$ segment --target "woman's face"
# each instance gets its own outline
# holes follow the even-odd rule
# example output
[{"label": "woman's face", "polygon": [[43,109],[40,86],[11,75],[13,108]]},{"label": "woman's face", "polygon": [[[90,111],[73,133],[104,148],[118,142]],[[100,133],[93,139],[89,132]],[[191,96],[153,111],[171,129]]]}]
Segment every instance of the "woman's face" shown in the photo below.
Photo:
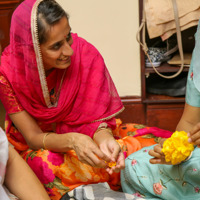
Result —
[{"label": "woman's face", "polygon": [[73,40],[71,36],[71,28],[68,21],[66,17],[62,17],[58,23],[50,27],[49,31],[48,32],[48,39],[45,43],[40,45],[42,56],[44,66],[46,74],[52,70],[50,69],[56,68],[61,69],[65,69],[70,66],[71,62],[70,58],[73,54],[73,50],[71,47]]}]

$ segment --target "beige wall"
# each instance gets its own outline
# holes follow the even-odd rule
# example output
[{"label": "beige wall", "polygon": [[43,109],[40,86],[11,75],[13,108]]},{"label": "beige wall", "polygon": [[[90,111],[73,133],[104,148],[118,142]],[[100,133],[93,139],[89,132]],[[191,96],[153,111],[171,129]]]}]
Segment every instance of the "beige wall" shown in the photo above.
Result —
[{"label": "beige wall", "polygon": [[139,46],[135,38],[136,33],[138,29],[138,25],[139,21],[138,16],[138,0],[65,0],[58,0],[58,1],[70,15],[70,24],[72,28],[72,32],[76,32],[80,36],[93,44],[101,53],[103,57],[118,90],[120,96],[124,96],[141,95],[140,67],[139,52]]}]

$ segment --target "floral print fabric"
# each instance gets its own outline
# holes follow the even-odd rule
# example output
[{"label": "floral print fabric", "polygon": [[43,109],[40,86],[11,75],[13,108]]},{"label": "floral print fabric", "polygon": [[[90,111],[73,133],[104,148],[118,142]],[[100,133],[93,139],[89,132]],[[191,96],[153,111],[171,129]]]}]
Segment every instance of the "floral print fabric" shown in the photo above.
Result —
[{"label": "floral print fabric", "polygon": [[200,149],[196,147],[191,157],[189,160],[178,165],[154,165],[149,163],[150,155],[149,157],[148,151],[154,146],[149,146],[151,147],[146,147],[130,155],[126,160],[126,166],[125,170],[121,171],[121,181],[122,187],[124,192],[131,194],[135,194],[149,200],[161,199],[168,200],[177,200],[200,199],[200,162]]},{"label": "floral print fabric", "polygon": [[[65,153],[56,153],[46,150],[41,149],[37,151],[30,150],[30,149],[21,153],[22,156],[26,161],[38,177],[45,187],[48,193],[52,200],[58,200],[66,193],[81,185],[85,185],[98,183],[103,182],[107,182],[112,190],[119,190],[121,187],[120,178],[120,174],[116,173],[109,175],[104,169],[94,168],[79,161],[77,156],[74,151],[68,151]],[[152,145],[157,143],[158,137],[150,133],[149,128],[143,125],[135,124],[122,124],[121,120],[117,120],[117,128],[113,132],[125,156],[126,157],[132,153],[139,150],[144,146]],[[138,133],[139,129],[143,135],[135,137]]]},{"label": "floral print fabric", "polygon": [[8,81],[4,76],[0,74],[0,92],[1,100],[8,114],[19,112],[23,110],[23,108],[19,102],[17,98]]}]

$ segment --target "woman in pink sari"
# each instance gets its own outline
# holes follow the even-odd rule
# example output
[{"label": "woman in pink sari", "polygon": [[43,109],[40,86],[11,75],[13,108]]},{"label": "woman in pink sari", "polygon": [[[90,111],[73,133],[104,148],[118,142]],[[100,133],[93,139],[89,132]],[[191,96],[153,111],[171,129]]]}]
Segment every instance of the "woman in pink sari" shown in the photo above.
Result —
[{"label": "woman in pink sari", "polygon": [[[108,182],[113,189],[118,189],[120,184],[119,171],[124,168],[124,152],[129,152],[129,154],[141,148],[141,146],[137,140],[131,136],[117,141],[113,137],[112,132],[116,127],[116,123],[115,116],[124,110],[123,105],[120,99],[113,82],[105,65],[102,57],[96,48],[76,34],[71,33],[71,28],[68,20],[68,16],[62,8],[53,0],[25,0],[15,11],[12,18],[10,34],[10,44],[4,51],[1,58],[0,77],[0,98],[7,112],[5,127],[7,136],[9,141],[26,161],[36,174],[45,187],[51,198],[55,200],[59,199],[64,194],[80,185],[102,182]],[[107,166],[109,162],[116,162],[116,166],[111,167]]]}]

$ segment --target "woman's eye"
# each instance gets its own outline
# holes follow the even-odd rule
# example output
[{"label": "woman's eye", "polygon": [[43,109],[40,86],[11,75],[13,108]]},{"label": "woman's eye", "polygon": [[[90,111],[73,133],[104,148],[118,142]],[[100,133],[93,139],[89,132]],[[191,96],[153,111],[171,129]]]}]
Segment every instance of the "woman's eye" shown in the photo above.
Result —
[{"label": "woman's eye", "polygon": [[71,32],[70,32],[67,37],[67,39],[66,37],[67,43],[71,38]]},{"label": "woman's eye", "polygon": [[59,49],[61,45],[58,43],[59,44],[55,44],[52,48],[54,50],[58,50]]}]

